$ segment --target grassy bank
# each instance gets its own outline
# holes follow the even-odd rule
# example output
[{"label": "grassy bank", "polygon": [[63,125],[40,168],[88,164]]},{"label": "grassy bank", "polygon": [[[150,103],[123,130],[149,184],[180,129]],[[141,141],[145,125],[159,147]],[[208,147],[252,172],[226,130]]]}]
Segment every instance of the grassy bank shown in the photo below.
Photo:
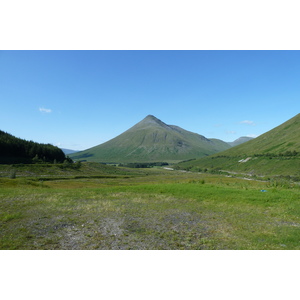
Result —
[{"label": "grassy bank", "polygon": [[217,175],[187,173],[154,169],[134,171],[119,169],[115,172],[126,172],[115,176],[100,177],[103,173],[92,172],[86,173],[84,178],[76,178],[73,173],[67,178],[42,181],[22,176],[15,179],[0,178],[0,249],[6,249],[300,249],[299,237],[300,221],[300,190],[298,186],[284,185],[275,185],[270,182],[247,181],[241,179],[224,177]]},{"label": "grassy bank", "polygon": [[293,157],[263,156],[236,156],[232,157],[228,156],[210,156],[199,160],[195,160],[181,163],[176,167],[179,169],[189,170],[198,172],[202,172],[207,170],[208,172],[221,170],[226,171],[247,174],[261,176],[273,177],[280,176],[286,176],[290,175],[300,180],[300,157],[298,156]]}]

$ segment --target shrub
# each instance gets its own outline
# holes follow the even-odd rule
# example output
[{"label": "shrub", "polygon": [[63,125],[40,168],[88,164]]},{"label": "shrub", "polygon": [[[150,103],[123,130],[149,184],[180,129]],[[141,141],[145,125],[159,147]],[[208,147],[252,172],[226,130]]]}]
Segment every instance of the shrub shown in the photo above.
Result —
[{"label": "shrub", "polygon": [[16,172],[18,172],[14,169],[13,168],[10,172],[9,177],[11,179],[15,179],[16,177]]}]

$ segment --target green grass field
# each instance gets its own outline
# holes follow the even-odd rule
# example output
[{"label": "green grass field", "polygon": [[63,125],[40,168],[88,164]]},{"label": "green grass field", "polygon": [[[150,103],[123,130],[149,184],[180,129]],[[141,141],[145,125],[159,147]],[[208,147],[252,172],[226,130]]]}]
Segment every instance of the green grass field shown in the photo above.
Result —
[{"label": "green grass field", "polygon": [[[266,182],[227,177],[219,175],[202,174],[158,169],[132,169],[118,168],[90,163],[86,163],[78,170],[62,169],[58,166],[1,166],[0,191],[0,249],[205,249],[300,249],[300,189],[297,184],[286,182]],[[16,179],[9,178],[11,169],[16,169]]]}]

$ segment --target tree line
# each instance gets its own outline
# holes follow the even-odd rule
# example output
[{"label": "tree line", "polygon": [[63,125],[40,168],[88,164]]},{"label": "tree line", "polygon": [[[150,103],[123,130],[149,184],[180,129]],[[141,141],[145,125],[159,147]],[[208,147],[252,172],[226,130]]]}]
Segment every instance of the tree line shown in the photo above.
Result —
[{"label": "tree line", "polygon": [[0,130],[0,163],[4,164],[19,163],[35,163],[42,162],[53,163],[55,162],[60,163],[64,162],[66,158],[64,153],[61,149],[50,144],[43,144],[18,138],[12,135]]},{"label": "tree line", "polygon": [[120,167],[139,168],[150,168],[156,166],[165,166],[169,164],[166,162],[146,162],[144,163],[131,163],[123,164],[119,164]]}]

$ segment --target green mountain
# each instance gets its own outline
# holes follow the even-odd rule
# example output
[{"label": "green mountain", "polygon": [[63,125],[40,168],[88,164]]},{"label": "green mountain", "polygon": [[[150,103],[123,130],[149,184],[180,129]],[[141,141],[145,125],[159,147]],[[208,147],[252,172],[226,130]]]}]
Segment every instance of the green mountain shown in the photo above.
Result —
[{"label": "green mountain", "polygon": [[79,150],[74,150],[62,148],[60,148],[64,153],[66,155],[73,154],[79,152]]},{"label": "green mountain", "polygon": [[233,147],[237,146],[238,145],[242,144],[253,139],[252,137],[248,137],[245,136],[241,137],[232,142],[229,142],[227,143]]},{"label": "green mountain", "polygon": [[208,169],[209,170],[223,170],[235,172],[241,172],[259,175],[300,175],[300,113],[286,122],[271,130],[254,139],[242,144],[208,157],[185,163],[179,164],[178,168],[198,170]]},{"label": "green mountain", "polygon": [[49,162],[53,163],[55,159],[58,162],[63,162],[65,159],[65,155],[61,149],[50,144],[43,144],[18,138],[12,135],[0,130],[0,164],[29,163],[42,161],[45,162]]},{"label": "green mountain", "polygon": [[273,129],[262,135],[248,142],[233,148],[228,151],[224,152],[224,155],[244,155],[265,154],[269,153],[276,154],[283,153],[287,151],[300,151],[300,113],[286,122]]},{"label": "green mountain", "polygon": [[230,148],[230,145],[220,140],[214,139],[208,139],[203,136],[183,129],[177,126],[166,124],[152,115],[148,115],[147,117],[123,133],[107,142],[81,152],[69,156],[76,160],[83,160],[99,162],[123,163],[136,162],[178,162],[184,160],[206,156]]}]

